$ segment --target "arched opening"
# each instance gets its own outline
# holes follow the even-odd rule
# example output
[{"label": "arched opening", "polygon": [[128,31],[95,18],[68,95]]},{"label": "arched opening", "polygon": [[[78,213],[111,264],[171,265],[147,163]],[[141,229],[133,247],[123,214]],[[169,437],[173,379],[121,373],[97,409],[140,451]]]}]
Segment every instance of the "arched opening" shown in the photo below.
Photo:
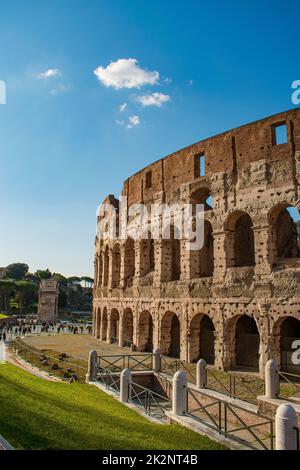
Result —
[{"label": "arched opening", "polygon": [[124,273],[125,285],[129,288],[132,284],[135,273],[135,258],[134,241],[132,238],[128,237],[125,244],[124,263]]},{"label": "arched opening", "polygon": [[236,366],[243,368],[254,370],[259,370],[259,347],[260,339],[258,329],[255,321],[252,317],[245,315],[241,315],[238,319],[236,323],[235,332],[235,352]]},{"label": "arched opening", "polygon": [[117,289],[120,285],[120,275],[121,261],[120,246],[117,242],[114,247],[112,253],[112,287]]},{"label": "arched opening", "polygon": [[213,276],[214,266],[214,252],[213,231],[211,223],[207,220],[204,220],[203,246],[200,250],[190,250],[190,259],[191,267],[190,265],[191,278],[200,278]]},{"label": "arched opening", "polygon": [[192,205],[192,212],[194,216],[196,213],[196,205],[199,204],[197,205],[203,204],[204,208],[204,211],[212,210],[213,206],[213,201],[211,193],[209,188],[205,187],[206,188],[200,188],[192,193],[190,197],[190,202]]},{"label": "arched opening", "polygon": [[104,254],[104,263],[103,280],[103,286],[107,286],[108,285],[109,267],[109,250],[108,246],[106,246]]},{"label": "arched opening", "polygon": [[180,322],[176,314],[172,312],[167,312],[163,317],[161,324],[161,330],[160,347],[163,355],[172,356],[170,357],[180,358]]},{"label": "arched opening", "polygon": [[288,372],[300,372],[300,364],[296,364],[292,356],[295,351],[300,348],[299,344],[295,347],[294,341],[300,340],[300,321],[293,317],[288,317],[281,322],[280,331],[280,366],[281,370]]},{"label": "arched opening", "polygon": [[100,337],[101,320],[101,310],[102,309],[98,308],[96,316],[96,338],[99,339]]},{"label": "arched opening", "polygon": [[207,315],[197,314],[192,319],[190,323],[190,362],[196,362],[200,359],[204,359],[208,364],[214,364],[215,360],[215,330],[214,325],[211,319]]},{"label": "arched opening", "polygon": [[126,309],[124,312],[123,316],[122,329],[122,338],[123,346],[127,347],[131,347],[133,343],[133,315],[131,309]]},{"label": "arched opening", "polygon": [[232,254],[229,255],[229,265],[236,267],[246,267],[255,266],[255,249],[253,227],[251,217],[246,212],[235,212],[229,219],[227,226],[232,244],[231,243]]},{"label": "arched opening", "polygon": [[151,233],[149,231],[148,236],[148,238],[142,239],[141,242],[141,264],[140,269],[141,277],[145,276],[154,271],[155,269],[155,260],[154,241],[151,237]]},{"label": "arched opening", "polygon": [[279,205],[272,211],[270,219],[273,226],[273,232],[272,230],[276,261],[287,259],[300,258],[300,218],[298,209],[296,207],[290,206]]},{"label": "arched opening", "polygon": [[119,313],[116,309],[112,309],[111,313],[110,314],[110,343],[115,344],[113,343],[118,343],[119,337]]},{"label": "arched opening", "polygon": [[143,311],[139,317],[138,340],[138,347],[139,351],[144,352],[153,352],[153,322],[152,315],[147,311]]},{"label": "arched opening", "polygon": [[107,339],[107,330],[108,322],[107,313],[107,309],[105,306],[102,313],[101,330],[101,339],[104,341],[108,340]]},{"label": "arched opening", "polygon": [[165,227],[163,231],[162,249],[163,269],[163,280],[167,282],[172,281],[180,280],[181,270],[181,258],[180,235],[179,230],[172,224]]}]

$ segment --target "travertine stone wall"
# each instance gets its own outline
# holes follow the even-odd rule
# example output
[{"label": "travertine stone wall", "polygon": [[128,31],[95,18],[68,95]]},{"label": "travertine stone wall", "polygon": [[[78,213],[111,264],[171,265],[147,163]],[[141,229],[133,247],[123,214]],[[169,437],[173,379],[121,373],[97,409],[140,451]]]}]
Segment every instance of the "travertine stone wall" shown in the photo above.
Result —
[{"label": "travertine stone wall", "polygon": [[[220,368],[259,368],[261,373],[267,360],[274,356],[285,369],[291,369],[289,339],[300,337],[300,328],[290,319],[300,320],[300,303],[299,280],[300,275],[299,240],[300,225],[293,221],[287,207],[300,208],[300,109],[294,109],[229,131],[197,143],[155,162],[126,180],[122,192],[128,199],[128,206],[141,202],[148,207],[155,202],[172,204],[178,202],[205,203],[205,244],[202,250],[191,252],[186,249],[186,240],[118,240],[106,242],[96,239],[94,303],[94,335],[100,339],[130,345],[144,351],[160,346],[164,354],[179,355],[184,361],[197,360],[201,355]],[[286,125],[287,142],[281,145],[276,142],[276,129],[277,125]],[[195,166],[199,154],[205,155],[205,176],[198,176]],[[104,200],[118,207],[118,201],[113,195]],[[151,171],[152,187],[146,187],[146,174]]]}]

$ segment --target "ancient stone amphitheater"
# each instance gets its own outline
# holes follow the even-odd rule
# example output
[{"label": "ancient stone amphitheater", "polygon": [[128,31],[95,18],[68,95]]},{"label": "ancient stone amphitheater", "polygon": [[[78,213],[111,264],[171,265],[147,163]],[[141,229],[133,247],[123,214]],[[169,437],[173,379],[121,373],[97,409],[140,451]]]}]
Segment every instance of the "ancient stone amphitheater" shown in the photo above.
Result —
[{"label": "ancient stone amphitheater", "polygon": [[[163,354],[191,362],[201,358],[221,369],[263,370],[266,361],[271,357],[277,360],[282,369],[292,371],[300,368],[291,361],[293,339],[300,339],[300,296],[299,287],[300,265],[299,235],[300,181],[300,109],[297,108],[235,129],[197,143],[165,157],[133,175],[125,181],[122,194],[128,198],[128,206],[140,202],[148,206],[154,203],[205,203],[205,245],[200,251],[189,251],[185,249],[186,240],[177,240],[174,236],[169,240],[151,240],[133,241],[133,239],[106,241],[96,238],[95,277],[93,312],[94,337],[104,341],[130,347],[139,351],[151,351],[159,346]],[[119,201],[111,195],[104,200],[118,208]]]}]

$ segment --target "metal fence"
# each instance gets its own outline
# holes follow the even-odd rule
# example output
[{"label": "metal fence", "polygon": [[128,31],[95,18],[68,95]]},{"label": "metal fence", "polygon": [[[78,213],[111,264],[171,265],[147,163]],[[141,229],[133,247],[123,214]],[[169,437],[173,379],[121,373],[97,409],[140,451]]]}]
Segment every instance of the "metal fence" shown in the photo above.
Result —
[{"label": "metal fence", "polygon": [[108,369],[103,369],[98,367],[97,370],[97,380],[104,385],[106,389],[111,390],[115,392],[120,393],[120,375],[121,374],[112,372]]},{"label": "metal fence", "polygon": [[112,355],[98,356],[97,360],[97,364],[100,369],[108,369],[114,372],[120,372],[124,369],[127,368],[133,371],[149,371],[153,370],[153,354],[134,354],[132,355]]},{"label": "metal fence", "polygon": [[[243,373],[233,372],[224,372],[212,369],[211,367],[207,367],[207,383],[206,388],[222,393],[233,398],[238,398],[251,403],[257,403],[257,395],[264,395],[265,386],[264,381],[257,376]],[[166,356],[161,356],[161,372],[171,376],[180,369],[186,373],[188,382],[196,384],[196,364],[187,363],[182,361],[179,359],[173,359]]]},{"label": "metal fence", "polygon": [[84,367],[84,360],[72,358],[72,359],[68,361],[68,356],[62,353],[56,357],[52,355],[31,348],[19,340],[14,340],[12,343],[12,348],[15,354],[27,363],[36,368],[47,373],[48,375],[57,377],[63,380],[76,380],[84,383],[87,371],[87,365]]},{"label": "metal fence", "polygon": [[160,394],[133,381],[129,381],[129,400],[133,403],[143,408],[146,414],[155,418],[164,420],[166,417],[166,411],[171,410],[172,405],[171,400],[167,397]]},{"label": "metal fence", "polygon": [[279,372],[280,384],[280,396],[284,398],[293,396],[294,397],[299,399],[300,397],[300,375],[298,374],[282,371]]},{"label": "metal fence", "polygon": [[257,403],[257,396],[265,394],[265,382],[257,376],[241,373],[235,373],[231,372],[225,373],[214,370],[210,368],[207,368],[207,383],[206,388],[222,393],[233,398],[237,398],[255,404]]},{"label": "metal fence", "polygon": [[259,450],[273,450],[274,437],[273,420],[249,410],[216,398],[207,399],[205,402],[199,397],[200,392],[188,387],[187,391],[188,397],[188,409],[187,414],[191,417],[217,431],[222,435],[238,442],[252,449]]},{"label": "metal fence", "polygon": [[196,381],[195,364],[190,364],[185,362],[178,359],[171,358],[167,356],[161,355],[161,372],[172,376],[179,370],[183,370],[187,375],[187,379],[189,382],[196,383]]}]

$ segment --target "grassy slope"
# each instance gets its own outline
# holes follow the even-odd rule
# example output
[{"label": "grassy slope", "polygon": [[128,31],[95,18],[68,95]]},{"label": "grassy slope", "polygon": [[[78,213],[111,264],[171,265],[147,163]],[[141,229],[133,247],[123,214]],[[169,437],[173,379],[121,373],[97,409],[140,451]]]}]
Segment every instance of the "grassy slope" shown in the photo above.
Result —
[{"label": "grassy slope", "polygon": [[92,386],[81,384],[65,384],[44,381],[10,364],[0,365],[0,433],[14,446],[19,449],[136,449],[220,449],[224,447],[206,438],[179,426],[169,426],[153,424]]}]

